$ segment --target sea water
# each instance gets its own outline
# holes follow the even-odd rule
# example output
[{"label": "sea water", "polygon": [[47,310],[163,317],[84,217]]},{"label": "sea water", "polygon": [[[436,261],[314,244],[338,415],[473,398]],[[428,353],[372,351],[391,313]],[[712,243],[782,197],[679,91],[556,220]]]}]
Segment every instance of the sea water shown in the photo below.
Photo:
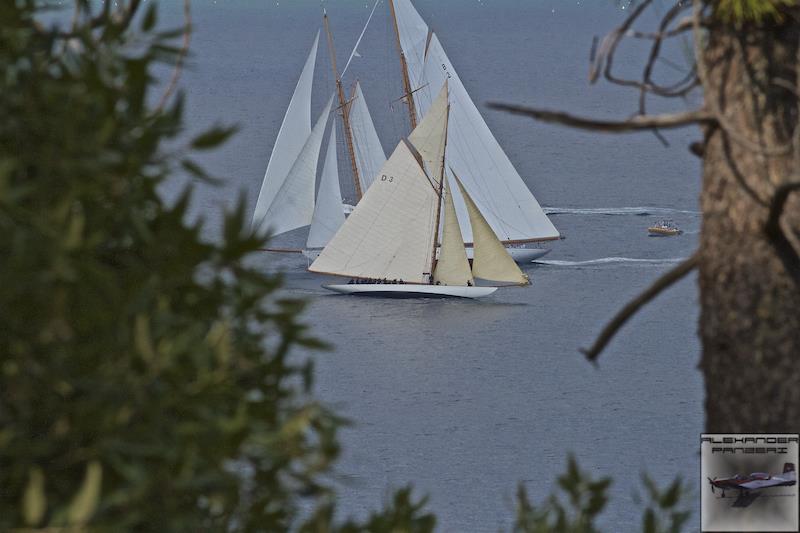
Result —
[{"label": "sea water", "polygon": [[[626,3],[609,0],[416,0],[418,10],[435,31],[482,114],[522,176],[564,236],[540,262],[523,267],[532,280],[531,287],[502,289],[484,301],[367,299],[333,295],[320,288],[321,279],[306,272],[305,257],[265,254],[257,260],[264,271],[286,271],[287,294],[309,300],[304,319],[315,335],[333,345],[334,351],[316,354],[316,395],[354,423],[341,433],[343,456],[334,469],[342,516],[364,517],[387,501],[392,489],[412,482],[418,495],[428,494],[441,531],[495,531],[511,527],[517,483],[523,482],[534,502],[551,492],[570,452],[592,476],[613,476],[610,502],[600,522],[608,531],[638,530],[642,510],[633,497],[644,471],[663,485],[679,474],[695,483],[699,479],[697,445],[703,422],[703,397],[696,326],[698,314],[696,279],[691,275],[647,306],[622,329],[594,367],[579,353],[626,302],[697,248],[699,165],[686,146],[701,136],[697,128],[665,133],[667,148],[651,133],[612,135],[582,132],[485,109],[486,101],[514,102],[607,119],[624,119],[638,110],[638,92],[604,83],[588,84],[589,53],[593,36],[606,34],[628,14]],[[372,7],[372,0],[287,1],[201,0],[193,3],[192,52],[180,83],[187,96],[187,137],[216,123],[240,125],[240,132],[222,148],[199,159],[211,172],[224,178],[221,188],[197,184],[191,216],[203,216],[208,239],[219,236],[222,209],[234,207],[243,190],[251,213],[284,112],[326,7],[330,17],[341,69]],[[343,83],[348,89],[359,78],[387,155],[408,128],[392,22],[385,0],[379,7]],[[323,33],[320,43],[312,120],[335,89]],[[620,76],[639,76],[648,43],[623,44],[614,66]],[[662,82],[683,75],[685,43],[678,42],[665,50],[674,65],[659,62],[656,75]],[[686,232],[679,237],[651,238],[646,228],[659,218],[671,218]],[[343,193],[352,202],[353,193],[344,146],[338,147]],[[177,26],[181,20],[180,2],[163,2],[163,24]],[[681,110],[693,105],[691,101],[649,102],[650,111]],[[301,229],[273,244],[301,247],[306,233]],[[642,21],[651,30],[666,6],[657,3]],[[162,189],[172,199],[187,180],[175,179]]]}]

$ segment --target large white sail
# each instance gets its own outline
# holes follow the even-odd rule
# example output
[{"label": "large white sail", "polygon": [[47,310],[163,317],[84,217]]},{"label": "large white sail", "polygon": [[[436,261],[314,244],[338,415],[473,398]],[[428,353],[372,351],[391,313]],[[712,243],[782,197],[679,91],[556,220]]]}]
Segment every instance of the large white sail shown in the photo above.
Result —
[{"label": "large white sail", "polygon": [[349,118],[360,183],[362,191],[366,191],[372,183],[385,162],[386,158],[363,94],[360,83],[356,82],[354,100],[349,112]]},{"label": "large white sail", "polygon": [[262,228],[265,214],[274,201],[275,197],[304,146],[311,132],[311,97],[314,71],[319,39],[318,31],[297,84],[284,118],[272,151],[262,184],[254,212],[252,223],[253,229]]},{"label": "large white sail", "polygon": [[306,247],[310,249],[322,248],[327,244],[345,220],[342,204],[342,200],[339,179],[336,146],[336,129],[334,124],[331,131],[317,195]]},{"label": "large white sail", "polygon": [[[459,177],[492,228],[501,240],[510,241],[548,240],[558,238],[559,234],[489,129],[466,90],[435,34],[429,34],[427,27],[409,0],[393,0],[400,40],[408,68],[418,117],[424,116],[446,79],[450,87],[450,122],[448,138],[448,164]],[[458,193],[454,197],[464,237],[468,242],[472,240],[471,228],[465,222],[466,206]],[[420,56],[422,60],[422,73],[418,72]]]},{"label": "large white sail", "polygon": [[432,35],[425,68],[426,78],[429,86],[419,92],[424,93],[442,86],[447,81],[450,88],[451,111],[448,144],[448,165],[458,176],[489,224],[501,240],[510,241],[536,239],[554,239],[559,237],[559,232],[552,224],[531,192],[527,187],[486,124],[449,61],[437,37]]},{"label": "large white sail", "polygon": [[367,191],[345,222],[309,268],[312,272],[362,278],[401,280],[407,282],[424,283],[430,272],[436,228],[436,211],[439,198],[406,143],[402,140],[380,171],[380,176]]},{"label": "large white sail", "polygon": [[324,133],[333,102],[332,95],[323,112],[317,121],[303,148],[264,216],[258,229],[261,234],[270,231],[274,236],[301,227],[311,224],[314,208],[314,193],[319,155]]},{"label": "large white sail", "polygon": [[450,187],[447,178],[444,182],[443,199],[444,204],[441,243],[438,260],[436,264],[434,275],[434,280],[445,285],[474,285],[474,281],[464,246],[464,242],[457,218]]},{"label": "large white sail", "polygon": [[472,273],[475,278],[497,282],[525,285],[529,283],[528,277],[523,273],[495,234],[461,182],[456,175],[456,180],[466,205],[473,234],[474,242],[474,255],[472,267]]},{"label": "large white sail", "polygon": [[[426,47],[430,32],[428,26],[416,10],[409,0],[390,0],[392,9],[394,9],[398,35],[402,51],[405,58],[412,92],[424,86],[424,68]],[[417,109],[417,118],[421,119],[424,113]]]}]

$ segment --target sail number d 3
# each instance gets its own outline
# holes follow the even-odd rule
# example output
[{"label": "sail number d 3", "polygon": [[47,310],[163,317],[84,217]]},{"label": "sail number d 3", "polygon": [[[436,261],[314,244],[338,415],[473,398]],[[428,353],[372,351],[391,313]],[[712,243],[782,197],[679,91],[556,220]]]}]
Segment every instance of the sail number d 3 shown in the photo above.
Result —
[{"label": "sail number d 3", "polygon": [[393,176],[388,176],[384,174],[384,175],[381,176],[381,181],[388,182],[390,183],[393,182],[394,178]]}]

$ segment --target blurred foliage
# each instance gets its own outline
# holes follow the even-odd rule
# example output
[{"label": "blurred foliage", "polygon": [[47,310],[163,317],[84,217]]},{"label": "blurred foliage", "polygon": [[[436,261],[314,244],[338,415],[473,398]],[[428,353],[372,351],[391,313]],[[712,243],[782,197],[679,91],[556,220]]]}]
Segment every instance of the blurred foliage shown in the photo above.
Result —
[{"label": "blurred foliage", "polygon": [[[558,487],[563,494],[556,493],[549,495],[539,507],[531,505],[525,487],[520,483],[517,494],[517,513],[514,529],[514,533],[596,533],[600,531],[596,523],[608,501],[607,492],[612,482],[611,478],[605,477],[594,481],[587,473],[581,471],[574,457],[569,456],[566,473],[557,479]],[[647,475],[643,475],[642,480],[647,492],[648,500],[642,519],[642,533],[677,533],[682,531],[691,513],[683,508],[690,493],[689,487],[678,478],[662,491]],[[641,504],[641,498],[637,496],[635,502]]]},{"label": "blurred foliage", "polygon": [[[322,348],[301,321],[302,302],[279,296],[280,277],[259,272],[248,259],[265,244],[248,230],[243,202],[224,218],[222,239],[210,243],[200,238],[200,221],[187,222],[192,190],[186,189],[172,206],[165,203],[156,189],[178,171],[215,182],[190,156],[193,151],[212,149],[224,142],[235,130],[217,126],[181,146],[183,100],[179,97],[162,111],[148,105],[159,97],[151,72],[158,64],[174,66],[180,52],[172,43],[184,30],[158,31],[155,1],[135,17],[124,11],[131,3],[103,3],[100,13],[91,13],[88,0],[76,0],[76,13],[56,12],[54,21],[74,20],[68,28],[43,21],[55,4],[31,0],[0,1],[0,395],[0,531],[179,531],[426,532],[434,530],[435,518],[409,488],[397,491],[385,506],[362,521],[338,521],[334,494],[326,480],[339,451],[337,433],[343,421],[311,397],[313,366],[290,357],[293,347]],[[553,495],[541,508],[532,507],[520,486],[516,531],[594,531],[594,520],[606,505],[609,480],[588,481],[571,458],[567,472],[557,482],[568,497],[566,507]],[[674,512],[679,485],[662,492],[647,485],[651,501],[643,521],[645,531],[677,531],[685,516]]]},{"label": "blurred foliage", "polygon": [[183,108],[181,97],[162,111],[147,105],[160,96],[150,73],[157,64],[174,65],[180,51],[171,43],[183,30],[157,32],[155,2],[147,3],[135,17],[126,15],[127,2],[99,4],[78,0],[76,14],[33,0],[4,0],[0,10],[0,374],[0,530],[91,525],[92,531],[271,531],[287,529],[318,506],[317,530],[390,530],[399,523],[430,531],[434,520],[403,490],[394,504],[365,523],[334,526],[329,487],[321,480],[339,453],[336,432],[342,421],[310,397],[312,367],[289,356],[294,347],[320,348],[300,320],[302,302],[279,297],[280,278],[254,269],[246,259],[265,244],[249,232],[243,205],[225,217],[222,240],[212,243],[200,239],[200,222],[186,223],[191,191],[187,189],[173,205],[166,205],[156,189],[180,168],[204,180],[209,177],[189,157],[190,151],[213,149],[234,131],[218,127],[197,137],[180,149]]},{"label": "blurred foliage", "polygon": [[[642,482],[646,490],[647,502],[642,522],[642,533],[677,533],[683,530],[691,515],[691,511],[686,508],[689,504],[689,497],[692,493],[689,484],[685,482],[679,477],[661,491],[657,485],[647,474],[642,474]],[[638,494],[635,498],[636,503],[640,503],[641,499]]]},{"label": "blurred foliage", "polygon": [[784,16],[783,9],[798,5],[796,0],[714,0],[713,5],[715,16],[728,23],[739,25],[750,22],[758,23],[783,20]]}]

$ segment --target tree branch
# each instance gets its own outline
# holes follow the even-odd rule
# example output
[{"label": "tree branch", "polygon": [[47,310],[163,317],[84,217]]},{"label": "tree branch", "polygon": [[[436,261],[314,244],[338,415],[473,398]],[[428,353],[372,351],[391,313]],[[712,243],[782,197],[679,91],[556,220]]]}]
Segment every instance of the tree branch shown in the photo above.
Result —
[{"label": "tree branch", "polygon": [[[595,83],[601,73],[610,82],[619,85],[638,89],[642,94],[640,101],[645,99],[644,93],[653,93],[659,96],[670,98],[683,97],[691,91],[697,84],[694,68],[688,77],[672,87],[665,87],[652,81],[650,74],[657,59],[661,59],[660,52],[663,39],[678,35],[692,28],[692,19],[686,19],[679,24],[679,31],[673,32],[667,29],[678,15],[689,6],[685,1],[678,0],[662,19],[657,33],[646,33],[637,31],[631,28],[633,24],[640,16],[651,2],[647,0],[638,5],[621,25],[604,37],[599,47],[596,38],[593,42],[590,60],[590,70],[589,77],[590,83]],[[620,78],[613,74],[612,66],[617,49],[622,40],[627,37],[651,39],[654,41],[650,57],[645,68],[644,79],[636,80]],[[640,105],[640,115],[645,113],[643,101]]]},{"label": "tree branch", "polygon": [[655,129],[668,129],[682,127],[697,124],[714,122],[714,116],[703,110],[656,115],[638,115],[624,121],[610,121],[579,117],[562,112],[546,110],[504,103],[491,102],[487,104],[489,108],[529,117],[547,123],[554,123],[585,130],[613,133],[623,133]]},{"label": "tree branch", "polygon": [[646,114],[645,103],[648,89],[655,85],[652,79],[653,70],[655,66],[656,61],[660,54],[663,39],[660,37],[670,24],[680,13],[687,6],[678,0],[662,19],[659,25],[659,36],[653,40],[650,53],[642,75],[642,84],[640,88],[639,114]]},{"label": "tree branch", "polygon": [[156,112],[161,111],[168,101],[176,87],[182,71],[183,63],[188,51],[190,45],[192,29],[191,6],[191,0],[184,0],[184,27],[182,45],[169,83],[156,108]]},{"label": "tree branch", "polygon": [[784,211],[784,208],[789,196],[794,190],[800,190],[800,182],[792,182],[780,186],[776,190],[771,200],[768,218],[764,229],[771,245],[772,245],[788,273],[793,279],[798,286],[800,286],[800,256],[787,237],[781,225],[781,217]]},{"label": "tree branch", "polygon": [[692,256],[659,278],[646,290],[623,307],[606,326],[589,349],[580,350],[593,363],[606,346],[626,322],[645,305],[666,289],[684,277],[697,267],[699,260],[699,252],[695,252]]},{"label": "tree branch", "polygon": [[674,37],[684,32],[692,29],[693,23],[691,17],[686,17],[680,20],[676,26],[670,30],[661,29],[657,32],[642,32],[634,30],[628,30],[625,35],[627,37],[631,37],[639,39],[646,39],[653,40]]},{"label": "tree branch", "polygon": [[[653,0],[645,0],[637,5],[621,25],[606,36],[601,43],[595,59],[590,69],[589,77],[590,83],[595,83],[599,76],[601,69],[604,73],[605,77],[609,79],[613,78],[611,72],[614,53],[618,45],[632,25]],[[605,63],[605,69],[603,69],[603,63]]]}]

